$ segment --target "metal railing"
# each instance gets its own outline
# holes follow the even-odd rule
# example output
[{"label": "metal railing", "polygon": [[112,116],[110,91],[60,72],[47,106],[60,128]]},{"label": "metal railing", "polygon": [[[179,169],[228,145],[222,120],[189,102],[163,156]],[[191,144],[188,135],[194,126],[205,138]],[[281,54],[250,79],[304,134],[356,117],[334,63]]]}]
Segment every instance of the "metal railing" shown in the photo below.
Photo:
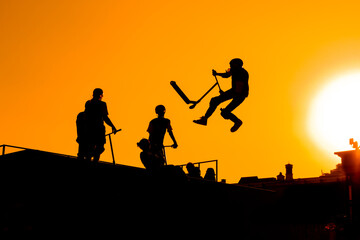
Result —
[{"label": "metal railing", "polygon": [[[204,163],[216,162],[215,163],[215,178],[217,183],[218,179],[218,160],[207,160],[209,161],[205,161],[193,163],[195,166],[196,164],[199,169],[200,167],[200,165]],[[167,161],[165,148],[173,147],[171,146],[173,145],[164,145],[162,148],[162,149],[164,156],[165,160],[165,164],[167,165]],[[175,165],[181,167],[183,170],[183,167],[187,165],[188,164],[184,164],[180,165]]]},{"label": "metal railing", "polygon": [[3,144],[4,145],[0,145],[1,148],[2,146],[2,155],[5,155],[5,151],[6,147],[19,149],[22,150],[33,150],[35,149],[30,149],[22,147],[15,146]]},{"label": "metal railing", "polygon": [[[27,148],[10,145],[4,144],[2,145],[0,145],[0,149],[2,146],[2,155],[5,155],[5,151],[6,147],[11,148],[13,148],[23,150],[39,151],[48,153],[52,153],[53,152],[50,152],[39,150]],[[111,151],[113,163],[114,166],[116,164],[115,161],[114,153],[113,148],[111,136],[112,134],[116,134],[118,132],[122,130],[123,129],[119,129],[115,131],[105,135],[105,137],[109,137],[110,147],[111,147]],[[52,154],[55,154],[70,157],[75,157],[73,156],[62,154],[54,153]]]},{"label": "metal railing", "polygon": [[[196,167],[196,164],[199,169],[201,164],[215,162],[215,178],[217,183],[218,181],[218,160],[211,160],[207,161],[197,162],[193,163]],[[188,164],[184,164],[180,165],[175,165],[181,167],[183,170],[183,167],[187,165]]]},{"label": "metal railing", "polygon": [[[2,155],[6,155],[5,154],[6,147],[11,148],[13,148],[23,150],[39,151],[49,153],[65,156],[70,157],[75,157],[68,155],[55,153],[39,150],[28,148],[4,144],[2,145],[0,145],[0,148],[2,148]],[[218,181],[218,160],[208,160],[210,161],[195,162],[194,165],[200,168],[200,165],[203,164],[208,163],[215,162],[215,178],[217,183]],[[181,165],[175,165],[180,167],[182,168],[188,164],[183,164]],[[114,156],[113,157],[113,163],[115,166],[115,161]],[[107,135],[110,139],[110,134]],[[112,150],[112,155],[113,155],[113,151]],[[112,143],[111,146],[112,148]]]},{"label": "metal railing", "polygon": [[47,153],[55,154],[61,156],[70,157],[74,158],[74,156],[63,154],[57,153],[46,151],[34,149],[22,147],[10,145],[4,144],[2,145],[0,145],[0,148],[2,148],[2,155],[5,155],[6,147],[9,148],[13,148],[21,150],[25,150],[36,151]]}]

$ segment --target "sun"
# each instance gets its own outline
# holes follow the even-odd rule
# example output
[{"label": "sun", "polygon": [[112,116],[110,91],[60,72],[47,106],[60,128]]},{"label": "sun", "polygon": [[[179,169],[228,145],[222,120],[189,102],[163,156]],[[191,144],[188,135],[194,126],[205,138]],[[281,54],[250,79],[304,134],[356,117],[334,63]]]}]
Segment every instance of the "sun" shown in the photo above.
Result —
[{"label": "sun", "polygon": [[316,96],[312,102],[308,116],[308,131],[315,143],[325,151],[330,152],[352,149],[348,142],[351,137],[360,142],[360,73],[354,73],[341,76],[334,79],[321,90]]}]

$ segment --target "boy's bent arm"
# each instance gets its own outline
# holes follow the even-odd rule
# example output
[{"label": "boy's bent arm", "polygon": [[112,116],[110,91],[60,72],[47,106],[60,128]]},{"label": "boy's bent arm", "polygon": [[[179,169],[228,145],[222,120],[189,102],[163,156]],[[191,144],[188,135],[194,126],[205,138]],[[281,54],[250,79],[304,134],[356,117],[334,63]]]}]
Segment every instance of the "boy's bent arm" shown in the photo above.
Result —
[{"label": "boy's bent arm", "polygon": [[217,75],[221,76],[223,78],[228,78],[232,75],[228,72],[224,72],[226,73],[217,73]]},{"label": "boy's bent arm", "polygon": [[226,73],[217,73],[217,71],[213,70],[212,71],[213,76],[221,76],[223,78],[229,78],[231,75],[230,70],[225,72]]},{"label": "boy's bent arm", "polygon": [[173,148],[177,148],[178,146],[176,140],[172,131],[173,130],[168,130],[170,136],[173,141],[174,144],[172,146]]},{"label": "boy's bent arm", "polygon": [[116,131],[116,129],[114,125],[111,121],[109,117],[106,115],[105,114],[104,119],[105,123],[111,127],[112,127],[113,131]]}]

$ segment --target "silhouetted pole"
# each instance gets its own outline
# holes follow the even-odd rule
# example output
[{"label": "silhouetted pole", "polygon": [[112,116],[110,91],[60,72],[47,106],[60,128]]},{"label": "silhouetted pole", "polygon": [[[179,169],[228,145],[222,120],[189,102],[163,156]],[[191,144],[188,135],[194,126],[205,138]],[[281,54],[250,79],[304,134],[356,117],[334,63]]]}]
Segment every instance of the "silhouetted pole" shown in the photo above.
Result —
[{"label": "silhouetted pole", "polygon": [[214,76],[219,89],[220,93],[223,92],[220,86],[217,78],[216,75]]},{"label": "silhouetted pole", "polygon": [[109,139],[111,150],[113,162],[113,165],[117,164],[115,162],[113,147],[112,145],[111,134],[114,134],[122,130],[123,129],[119,129],[114,132],[110,133],[104,136],[108,136],[109,138]]},{"label": "silhouetted pole", "polygon": [[218,160],[216,160],[216,182],[218,182]]},{"label": "silhouetted pole", "polygon": [[165,145],[167,146],[163,146],[162,150],[163,148],[163,152],[165,163],[166,166],[167,164],[167,160],[165,148],[172,147],[172,145]]},{"label": "silhouetted pole", "polygon": [[163,146],[163,151],[165,163],[166,166],[167,164],[167,160],[165,148],[168,147],[173,147],[170,145],[166,145],[168,146]]},{"label": "silhouetted pole", "polygon": [[111,138],[110,134],[109,136],[109,140],[111,149],[112,157],[114,166],[115,165],[115,161],[113,149]]}]

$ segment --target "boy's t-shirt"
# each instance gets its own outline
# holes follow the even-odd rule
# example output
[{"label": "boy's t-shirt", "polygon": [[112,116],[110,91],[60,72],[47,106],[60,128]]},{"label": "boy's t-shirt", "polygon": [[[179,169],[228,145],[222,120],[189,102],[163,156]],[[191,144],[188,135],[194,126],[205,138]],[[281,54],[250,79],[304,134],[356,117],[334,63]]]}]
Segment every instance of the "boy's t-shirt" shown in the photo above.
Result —
[{"label": "boy's t-shirt", "polygon": [[100,100],[96,100],[92,99],[92,100],[87,101],[85,105],[85,111],[89,120],[90,124],[95,125],[104,125],[104,116],[106,116],[108,115],[107,104],[104,102]]},{"label": "boy's t-shirt", "polygon": [[249,75],[247,71],[243,68],[237,69],[233,69],[229,68],[223,76],[226,77],[226,78],[231,76],[232,78],[232,90],[237,94],[246,97],[249,95],[249,85],[248,81],[249,79]]},{"label": "boy's t-shirt", "polygon": [[170,124],[170,120],[166,118],[156,118],[152,120],[151,120],[149,124],[149,126],[147,130],[149,132],[150,136],[149,135],[149,140],[152,145],[156,145],[161,146],[163,145],[164,135],[165,137],[166,130],[171,131],[172,129],[171,125]]},{"label": "boy's t-shirt", "polygon": [[108,114],[107,106],[105,102],[98,100],[93,99],[88,101],[87,101],[85,105],[85,111],[87,118],[89,130],[88,134],[89,136],[89,142],[97,144],[105,144],[106,142],[105,135],[104,116],[107,116]]}]

